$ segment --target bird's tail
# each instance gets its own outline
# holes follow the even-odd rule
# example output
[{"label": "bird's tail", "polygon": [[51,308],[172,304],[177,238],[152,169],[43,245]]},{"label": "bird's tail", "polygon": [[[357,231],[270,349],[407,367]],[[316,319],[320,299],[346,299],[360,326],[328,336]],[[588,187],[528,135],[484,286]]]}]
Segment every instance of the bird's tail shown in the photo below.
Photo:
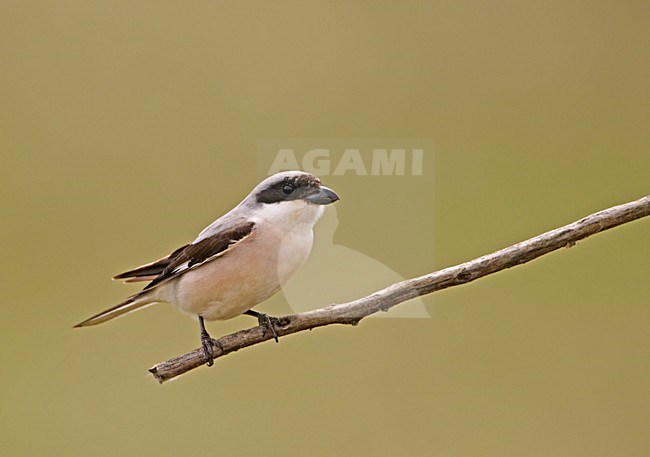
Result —
[{"label": "bird's tail", "polygon": [[90,326],[102,323],[122,315],[152,304],[156,303],[157,300],[153,299],[147,294],[136,294],[123,302],[96,315],[74,326],[76,328]]}]

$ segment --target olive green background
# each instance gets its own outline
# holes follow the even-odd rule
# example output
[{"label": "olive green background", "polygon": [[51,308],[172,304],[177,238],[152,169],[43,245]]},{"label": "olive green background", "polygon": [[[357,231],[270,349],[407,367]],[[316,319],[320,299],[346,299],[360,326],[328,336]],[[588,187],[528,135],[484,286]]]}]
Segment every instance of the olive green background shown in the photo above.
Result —
[{"label": "olive green background", "polygon": [[[589,213],[650,193],[648,58],[649,9],[646,1],[457,2],[118,1],[0,2],[1,311],[0,445],[7,456],[273,455],[278,456],[642,456],[650,453],[650,342],[649,221],[639,221],[596,236],[531,263],[424,299],[432,319],[370,319],[355,328],[330,327],[249,348],[160,387],[147,373],[149,366],[198,346],[197,324],[168,306],[154,307],[97,327],[78,330],[70,327],[138,289],[109,281],[111,274],[158,257],[193,238],[203,227],[237,203],[258,182],[256,141],[266,138],[431,138],[436,149],[425,157],[423,177],[323,176],[323,180],[341,194],[334,242],[378,260],[406,278],[456,264],[573,221]],[[214,337],[255,323],[250,317],[208,325]],[[280,293],[259,308],[279,315],[290,311]]]}]

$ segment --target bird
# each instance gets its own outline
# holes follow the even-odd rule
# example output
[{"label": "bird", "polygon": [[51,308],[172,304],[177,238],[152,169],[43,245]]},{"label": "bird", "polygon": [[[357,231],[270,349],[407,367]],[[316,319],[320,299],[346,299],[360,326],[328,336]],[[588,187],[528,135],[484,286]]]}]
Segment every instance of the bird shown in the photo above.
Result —
[{"label": "bird", "polygon": [[268,330],[277,343],[277,336],[272,317],[251,309],[276,293],[309,257],[313,243],[313,227],[324,212],[324,207],[341,199],[334,191],[324,186],[318,177],[302,171],[282,171],[264,179],[234,208],[201,231],[195,240],[175,250],[167,256],[117,275],[113,279],[128,282],[150,281],[144,288],[124,301],[81,322],[73,327],[86,327],[96,325],[156,303],[173,303],[180,311],[198,318],[202,346],[206,365],[212,366],[214,358],[211,338],[205,327],[205,321],[225,320],[244,314],[256,317],[260,326]]}]

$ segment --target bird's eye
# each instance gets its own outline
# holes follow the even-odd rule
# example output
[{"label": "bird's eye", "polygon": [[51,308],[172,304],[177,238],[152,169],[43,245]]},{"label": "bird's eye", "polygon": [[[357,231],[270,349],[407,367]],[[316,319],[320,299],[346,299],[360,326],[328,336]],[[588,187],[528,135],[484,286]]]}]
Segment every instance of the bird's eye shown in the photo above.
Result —
[{"label": "bird's eye", "polygon": [[294,187],[290,184],[285,184],[282,189],[282,190],[285,195],[289,195],[290,194],[294,191]]}]

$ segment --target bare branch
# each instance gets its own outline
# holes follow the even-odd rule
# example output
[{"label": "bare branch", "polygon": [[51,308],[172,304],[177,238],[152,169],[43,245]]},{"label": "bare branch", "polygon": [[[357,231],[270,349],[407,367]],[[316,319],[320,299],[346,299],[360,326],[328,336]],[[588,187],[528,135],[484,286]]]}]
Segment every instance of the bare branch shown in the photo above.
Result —
[{"label": "bare branch", "polygon": [[[279,318],[276,324],[277,335],[282,336],[332,324],[343,324],[356,325],[363,318],[380,311],[386,311],[396,305],[419,295],[424,295],[453,286],[464,284],[493,273],[528,262],[552,251],[564,247],[571,247],[578,241],[597,233],[650,215],[650,196],[646,196],[638,200],[610,208],[590,215],[570,224],[547,232],[538,236],[468,262],[394,284],[370,295],[345,304],[336,304],[315,310]],[[241,349],[272,339],[272,336],[261,327],[255,327],[227,335],[213,341],[214,358],[218,358]],[[149,370],[161,384],[205,363],[202,349],[197,349],[186,354],[156,365]]]}]

